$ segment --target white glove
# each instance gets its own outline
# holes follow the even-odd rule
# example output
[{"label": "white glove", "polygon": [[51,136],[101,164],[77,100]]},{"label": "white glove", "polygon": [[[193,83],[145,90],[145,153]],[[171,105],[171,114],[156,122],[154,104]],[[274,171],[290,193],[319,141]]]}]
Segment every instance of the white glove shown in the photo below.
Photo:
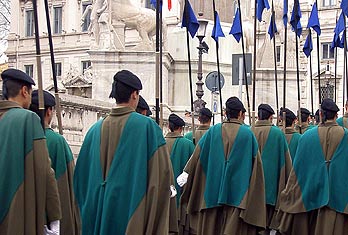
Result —
[{"label": "white glove", "polygon": [[177,195],[177,191],[174,185],[172,185],[170,186],[171,194],[171,198],[175,197]]},{"label": "white glove", "polygon": [[187,172],[183,171],[184,172],[177,177],[177,182],[180,187],[183,187],[187,182],[187,181],[189,174]]},{"label": "white glove", "polygon": [[60,235],[60,221],[58,220],[54,221],[53,220],[50,224],[50,229],[48,229],[47,225],[44,225],[44,234],[47,235]]}]

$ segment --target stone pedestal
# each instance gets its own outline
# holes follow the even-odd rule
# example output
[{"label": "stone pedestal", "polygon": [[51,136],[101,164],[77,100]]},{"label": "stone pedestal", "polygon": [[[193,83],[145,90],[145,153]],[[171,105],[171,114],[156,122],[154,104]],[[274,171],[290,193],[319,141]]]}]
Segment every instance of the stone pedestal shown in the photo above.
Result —
[{"label": "stone pedestal", "polygon": [[[113,82],[113,77],[117,71],[125,69],[129,70],[138,76],[142,82],[143,88],[140,93],[151,107],[155,105],[156,86],[155,81],[155,52],[113,51],[88,51],[92,65],[92,69],[94,77],[92,84],[92,98],[98,100],[113,102],[114,104],[115,100],[109,99],[109,95],[111,91],[111,87]],[[162,68],[163,74],[163,102],[168,104],[169,82],[170,70],[173,70],[173,60],[169,53],[163,53],[163,64]]]}]

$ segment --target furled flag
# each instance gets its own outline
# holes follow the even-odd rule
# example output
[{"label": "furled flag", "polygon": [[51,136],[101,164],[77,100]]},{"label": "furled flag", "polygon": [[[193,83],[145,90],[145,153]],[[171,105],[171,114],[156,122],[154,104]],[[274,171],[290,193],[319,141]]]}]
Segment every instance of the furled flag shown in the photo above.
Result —
[{"label": "furled flag", "polygon": [[233,36],[236,40],[239,43],[242,36],[242,30],[240,18],[240,10],[241,9],[237,8],[233,23],[229,34],[232,34]]},{"label": "furled flag", "polygon": [[[333,40],[331,44],[331,49],[338,47],[342,48],[341,45],[342,44],[340,38],[340,34],[344,31],[345,27],[345,17],[343,11],[342,12],[336,24],[336,26],[334,30],[334,36]],[[344,38],[343,36],[342,38]]]},{"label": "furled flag", "polygon": [[315,3],[314,2],[312,9],[308,22],[307,28],[313,28],[317,33],[319,36],[321,33],[320,24],[318,14],[317,4]]},{"label": "furled flag", "polygon": [[218,38],[221,37],[225,37],[225,36],[222,30],[220,22],[219,16],[217,11],[215,11],[215,19],[214,26],[213,28],[211,37],[217,42],[218,42]]},{"label": "furled flag", "polygon": [[[150,0],[150,4],[155,8],[157,7],[157,0]],[[160,10],[162,10],[162,8],[163,2],[160,0],[160,5],[161,3]]]},{"label": "furled flag", "polygon": [[341,38],[340,43],[338,45],[339,48],[344,48],[344,42],[345,38],[344,37],[344,33]]},{"label": "furled flag", "polygon": [[186,27],[188,31],[189,31],[192,38],[194,37],[199,27],[199,24],[196,17],[194,12],[188,0],[185,0],[184,10],[183,12],[182,23],[181,27]]},{"label": "furled flag", "polygon": [[346,16],[348,16],[348,0],[342,0],[341,3],[340,7]]},{"label": "furled flag", "polygon": [[262,19],[262,15],[263,11],[265,8],[270,9],[270,6],[268,0],[256,0],[257,2],[257,18],[261,23]]},{"label": "furled flag", "polygon": [[283,22],[285,27],[287,27],[288,19],[288,14],[287,16],[288,10],[288,0],[284,0],[283,3]]},{"label": "furled flag", "polygon": [[295,0],[295,2],[292,13],[290,23],[292,26],[292,28],[296,33],[299,38],[302,32],[302,27],[300,21],[302,14],[300,9],[300,5],[298,1],[299,0]]},{"label": "furled flag", "polygon": [[273,16],[275,15],[273,13],[271,16],[270,23],[268,31],[269,36],[270,34],[270,39],[272,39],[274,37],[275,33],[279,32],[277,30],[276,23]]},{"label": "furled flag", "polygon": [[311,53],[311,52],[313,49],[312,38],[310,33],[309,33],[306,39],[305,43],[303,47],[303,51],[307,57],[309,57]]}]

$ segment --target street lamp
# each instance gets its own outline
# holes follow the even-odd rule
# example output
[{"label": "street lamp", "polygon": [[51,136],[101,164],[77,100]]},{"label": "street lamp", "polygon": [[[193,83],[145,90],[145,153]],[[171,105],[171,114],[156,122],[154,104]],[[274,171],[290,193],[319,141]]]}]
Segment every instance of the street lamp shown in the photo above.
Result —
[{"label": "street lamp", "polygon": [[199,41],[199,46],[197,47],[198,51],[198,65],[197,76],[198,80],[196,83],[197,86],[196,95],[199,98],[194,101],[194,110],[197,115],[199,111],[199,110],[204,107],[206,103],[202,98],[204,94],[203,86],[204,84],[202,81],[203,76],[202,67],[202,54],[204,53],[208,53],[209,48],[207,44],[203,41],[204,36],[205,37],[207,25],[208,25],[208,21],[204,19],[198,19],[199,27],[196,35]]}]

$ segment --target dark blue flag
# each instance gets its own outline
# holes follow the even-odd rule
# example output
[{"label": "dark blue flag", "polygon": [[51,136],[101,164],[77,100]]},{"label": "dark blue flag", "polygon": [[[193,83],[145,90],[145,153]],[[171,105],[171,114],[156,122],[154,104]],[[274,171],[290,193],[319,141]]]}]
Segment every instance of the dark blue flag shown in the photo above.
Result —
[{"label": "dark blue flag", "polygon": [[296,33],[299,38],[302,32],[302,27],[300,21],[302,14],[300,9],[300,5],[298,1],[299,0],[295,0],[295,2],[292,13],[290,23],[292,26],[292,28]]},{"label": "dark blue flag", "polygon": [[344,48],[343,47],[344,37],[342,35],[343,40],[341,39],[340,38],[340,34],[344,31],[345,27],[345,17],[343,11],[342,11],[338,20],[336,24],[336,26],[334,30],[334,35],[333,40],[331,44],[331,48],[332,50],[336,47]]},{"label": "dark blue flag", "polygon": [[272,39],[274,37],[275,33],[279,32],[277,30],[275,19],[274,21],[273,19],[273,15],[272,13],[270,23],[268,31],[269,36],[270,34],[270,39]]},{"label": "dark blue flag", "polygon": [[270,9],[270,6],[268,0],[256,0],[257,2],[257,18],[261,23],[262,19],[262,14],[265,8]]},{"label": "dark blue flag", "polygon": [[348,16],[348,0],[342,0],[341,3],[340,7],[346,16]]},{"label": "dark blue flag", "polygon": [[288,10],[288,0],[284,0],[283,5],[283,22],[285,27],[287,27],[288,19],[288,14],[287,16]]},{"label": "dark blue flag", "polygon": [[344,37],[344,33],[341,38],[340,43],[338,45],[339,48],[344,48],[344,42],[345,38]]},{"label": "dark blue flag", "polygon": [[317,33],[319,36],[321,33],[320,24],[318,14],[317,4],[315,3],[314,2],[312,9],[308,22],[307,28],[313,28]]},{"label": "dark blue flag", "polygon": [[242,36],[242,31],[240,17],[240,12],[239,8],[237,8],[233,23],[229,34],[232,34],[238,43],[239,43]]},{"label": "dark blue flag", "polygon": [[190,34],[192,38],[194,37],[199,27],[199,24],[196,17],[194,12],[188,0],[186,0],[185,3],[182,20],[182,26],[180,27],[186,27]]},{"label": "dark blue flag", "polygon": [[225,36],[222,30],[220,22],[219,16],[217,11],[215,11],[215,23],[213,28],[211,37],[217,42],[218,42],[218,38],[221,37],[225,37]]},{"label": "dark blue flag", "polygon": [[[157,1],[155,0],[150,0],[150,3],[155,9],[157,5]],[[160,10],[162,10],[163,1],[160,1],[161,7],[160,5]]]},{"label": "dark blue flag", "polygon": [[311,34],[308,34],[307,38],[306,39],[305,43],[303,47],[303,51],[307,57],[309,57],[313,49],[312,39]]}]

